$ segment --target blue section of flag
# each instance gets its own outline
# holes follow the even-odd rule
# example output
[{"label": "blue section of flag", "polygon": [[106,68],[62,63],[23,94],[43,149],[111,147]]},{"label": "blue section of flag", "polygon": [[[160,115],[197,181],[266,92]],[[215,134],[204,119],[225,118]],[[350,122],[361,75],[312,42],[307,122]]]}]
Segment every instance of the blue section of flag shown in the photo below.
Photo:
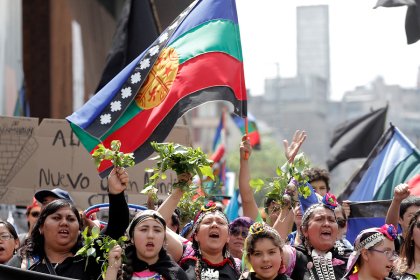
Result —
[{"label": "blue section of flag", "polygon": [[239,217],[239,210],[241,206],[239,202],[239,191],[237,188],[234,192],[234,194],[230,200],[228,205],[225,210],[225,213],[229,221],[231,221],[238,217]]},{"label": "blue section of flag", "polygon": [[357,186],[349,197],[349,200],[354,201],[369,201],[374,199],[375,194],[392,171],[413,152],[414,146],[395,126],[394,128],[394,133],[391,139],[379,153],[370,165]]},{"label": "blue section of flag", "polygon": [[[176,40],[176,39],[184,34],[184,33],[201,24],[211,20],[223,19],[232,21],[238,25],[238,20],[237,15],[235,1],[220,0],[208,1],[202,0],[195,6],[188,16],[188,20],[183,23],[175,32],[172,37],[169,41],[169,44]],[[227,3],[228,1],[232,8],[226,9]]]},{"label": "blue section of flag", "polygon": [[221,134],[223,126],[223,114],[221,118],[218,126],[216,129],[215,135],[213,141],[212,151],[215,152],[217,148],[220,144],[221,140]]},{"label": "blue section of flag", "polygon": [[363,230],[368,228],[377,227],[381,227],[385,222],[385,217],[365,217],[361,218],[360,217],[356,218],[352,218],[348,219],[348,228],[346,236],[346,239],[353,245],[354,241],[359,233]]}]

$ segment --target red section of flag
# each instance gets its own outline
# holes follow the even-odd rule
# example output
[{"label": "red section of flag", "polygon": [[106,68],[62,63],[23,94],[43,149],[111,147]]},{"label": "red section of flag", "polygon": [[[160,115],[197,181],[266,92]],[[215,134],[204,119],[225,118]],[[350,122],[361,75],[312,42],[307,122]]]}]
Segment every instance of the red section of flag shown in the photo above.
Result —
[{"label": "red section of flag", "polygon": [[416,196],[420,196],[420,174],[417,174],[406,183],[409,185],[410,194]]},{"label": "red section of flag", "polygon": [[222,158],[223,157],[225,152],[225,148],[223,144],[222,144],[218,146],[216,151],[212,154],[211,159],[212,160],[215,162],[219,162]]}]

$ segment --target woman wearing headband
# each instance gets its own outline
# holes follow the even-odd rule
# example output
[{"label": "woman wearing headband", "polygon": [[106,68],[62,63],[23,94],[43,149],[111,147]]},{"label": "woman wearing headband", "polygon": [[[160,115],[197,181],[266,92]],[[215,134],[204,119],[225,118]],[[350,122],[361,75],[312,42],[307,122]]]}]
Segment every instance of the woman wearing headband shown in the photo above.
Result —
[{"label": "woman wearing headband", "polygon": [[347,267],[347,274],[345,278],[350,280],[367,279],[375,279],[382,280],[387,278],[393,268],[393,263],[399,257],[395,251],[394,241],[397,235],[397,233],[393,225],[388,225],[386,224],[380,228],[369,228],[359,233],[354,243],[354,252],[350,255]]},{"label": "woman wearing headband", "polygon": [[245,241],[246,264],[254,271],[243,273],[241,279],[255,280],[259,279],[276,280],[286,280],[291,278],[284,274],[285,269],[282,258],[282,254],[283,242],[276,230],[263,223],[257,222],[250,226],[249,233]]},{"label": "woman wearing headband", "polygon": [[420,272],[420,210],[418,210],[411,219],[406,231],[406,235],[405,241],[401,249],[400,258],[396,266],[397,270],[395,279],[396,278],[400,280],[407,280],[418,279]]},{"label": "woman wearing headband", "polygon": [[301,226],[301,245],[293,247],[285,246],[284,250],[286,255],[288,255],[288,262],[287,271],[291,271],[291,278],[296,280],[307,279],[326,279],[333,280],[342,278],[346,271],[346,264],[350,251],[345,249],[344,245],[341,242],[337,241],[338,227],[333,209],[338,205],[335,198],[332,194],[327,194],[322,200],[322,202],[314,204],[307,209],[303,215]]},{"label": "woman wearing headband", "polygon": [[[128,236],[130,240],[130,244],[125,250],[125,254],[127,258],[127,263],[123,265],[122,272],[118,279],[164,279],[168,280],[183,279],[188,279],[186,273],[170,258],[165,249],[166,235],[166,223],[162,216],[157,211],[151,210],[146,210],[136,215],[128,229]],[[109,266],[105,280],[116,280],[121,267],[121,255],[122,251],[121,247],[117,245],[111,251],[109,257]]]},{"label": "woman wearing headband", "polygon": [[219,210],[214,202],[210,202],[202,207],[201,211],[197,214],[193,224],[192,235],[192,242],[184,246],[184,251],[180,261],[180,265],[187,273],[190,279],[238,279],[240,275],[240,261],[231,257],[228,248],[229,235],[228,228],[228,221],[223,212]]}]

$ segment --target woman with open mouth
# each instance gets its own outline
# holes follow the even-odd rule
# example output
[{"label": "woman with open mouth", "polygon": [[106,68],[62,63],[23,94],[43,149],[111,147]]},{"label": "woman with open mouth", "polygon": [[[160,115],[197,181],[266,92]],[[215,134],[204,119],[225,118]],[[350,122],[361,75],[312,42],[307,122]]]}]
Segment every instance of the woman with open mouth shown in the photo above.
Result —
[{"label": "woman with open mouth", "polygon": [[[64,276],[70,278],[86,280],[96,280],[101,274],[101,263],[97,263],[94,257],[90,256],[87,261],[85,257],[78,255],[76,257],[76,252],[82,247],[81,236],[82,222],[78,211],[74,205],[70,201],[62,199],[58,199],[51,202],[42,210],[31,234],[24,246],[20,249],[20,254],[11,259],[8,264],[12,266],[52,275]],[[113,239],[117,239],[124,234],[129,222],[129,215],[128,206],[124,196],[124,191],[127,187],[129,180],[127,172],[121,168],[113,170],[108,178],[110,208],[109,206],[109,218],[107,227],[104,229],[103,234],[108,235]]]},{"label": "woman with open mouth", "polygon": [[130,224],[128,231],[128,236],[130,240],[130,244],[125,249],[125,253],[127,262],[122,268],[122,277],[118,278],[122,260],[121,256],[122,248],[118,245],[111,250],[109,258],[109,265],[105,280],[110,280],[121,279],[128,280],[143,279],[188,280],[187,275],[168,255],[165,248],[166,238],[166,223],[163,217],[157,211],[151,210],[145,210],[136,215]]},{"label": "woman with open mouth", "polygon": [[295,280],[312,279],[326,279],[333,280],[342,278],[346,271],[346,264],[351,251],[345,248],[344,244],[337,240],[338,228],[334,211],[337,203],[333,195],[328,194],[323,198],[321,203],[311,205],[303,214],[301,225],[301,244],[294,247],[286,246],[284,248],[285,253],[288,257],[287,271],[291,273],[291,278]]},{"label": "woman with open mouth", "polygon": [[14,255],[16,251],[19,246],[19,241],[17,233],[13,225],[10,223],[6,221],[0,220],[0,264],[4,264],[8,262]]},{"label": "woman with open mouth", "polygon": [[353,280],[364,279],[379,279],[377,280],[389,279],[388,276],[392,270],[394,262],[398,259],[398,255],[395,251],[394,241],[397,236],[397,232],[393,225],[387,225],[387,224],[379,228],[371,228],[361,231],[356,238],[354,245],[354,250],[349,258],[347,268],[348,270],[345,279]]}]

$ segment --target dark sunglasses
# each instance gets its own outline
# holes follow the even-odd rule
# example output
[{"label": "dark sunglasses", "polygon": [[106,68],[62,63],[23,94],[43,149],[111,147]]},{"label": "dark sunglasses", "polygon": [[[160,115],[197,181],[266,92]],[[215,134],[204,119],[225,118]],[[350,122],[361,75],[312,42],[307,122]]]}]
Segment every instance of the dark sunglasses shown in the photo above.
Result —
[{"label": "dark sunglasses", "polygon": [[342,218],[337,218],[336,221],[338,225],[340,228],[344,228],[346,225],[347,220]]},{"label": "dark sunglasses", "polygon": [[30,215],[35,218],[38,218],[40,214],[40,212],[36,211],[32,212],[30,212]]},{"label": "dark sunglasses", "polygon": [[232,228],[234,229],[230,229],[230,235],[237,236],[241,235],[243,239],[244,238],[245,239],[247,237],[248,233],[248,231],[244,230],[245,231],[241,231],[241,230],[237,228]]},{"label": "dark sunglasses", "polygon": [[416,223],[416,227],[420,229],[420,221],[419,221],[417,222]]}]

